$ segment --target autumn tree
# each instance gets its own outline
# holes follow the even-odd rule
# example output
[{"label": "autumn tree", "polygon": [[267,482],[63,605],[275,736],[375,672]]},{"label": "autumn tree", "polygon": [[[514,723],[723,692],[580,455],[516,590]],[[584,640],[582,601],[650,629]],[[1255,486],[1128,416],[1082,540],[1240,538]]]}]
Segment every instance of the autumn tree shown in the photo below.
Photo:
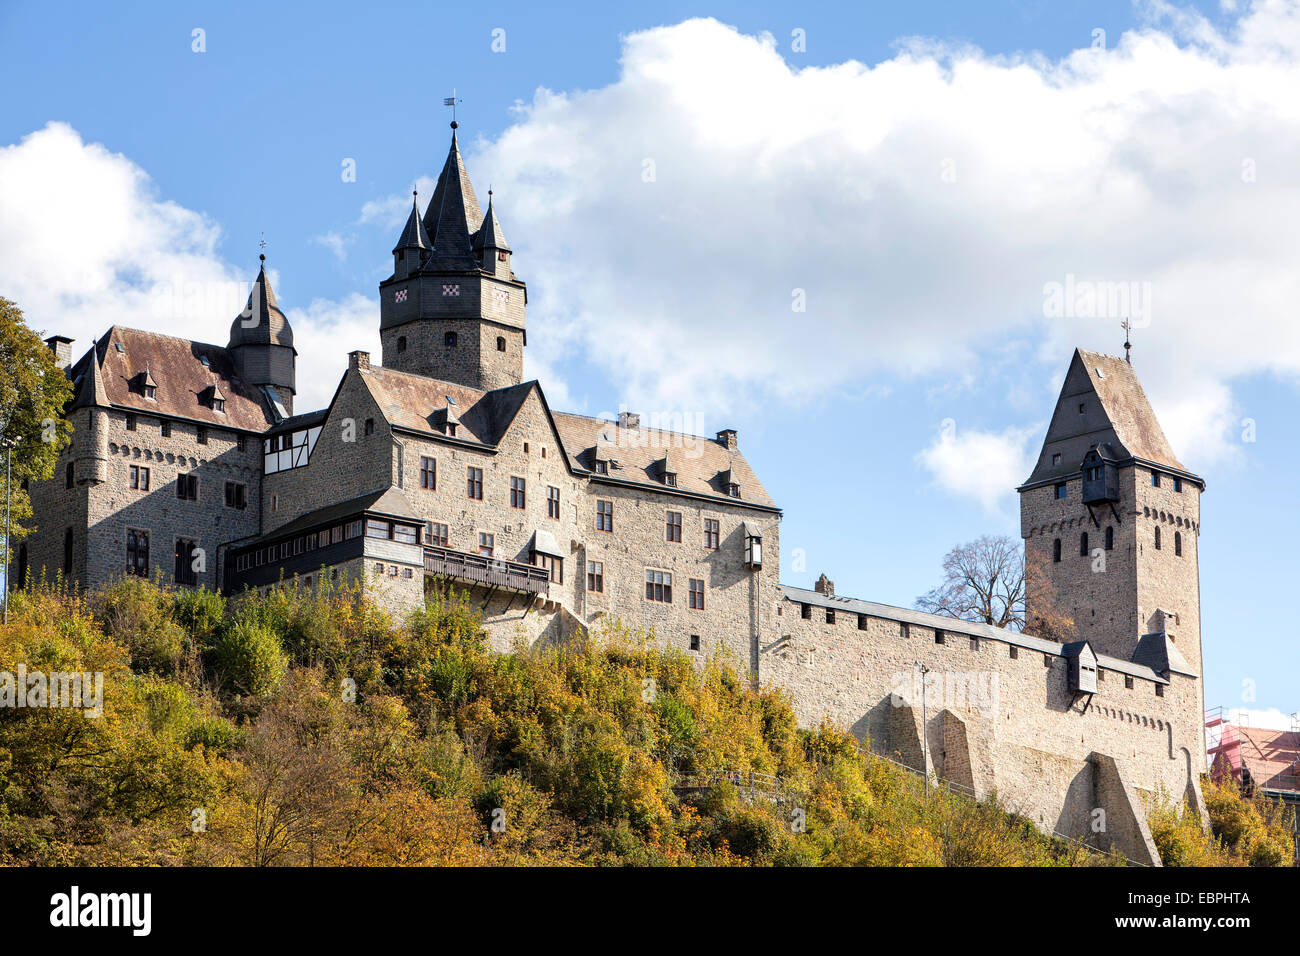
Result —
[{"label": "autumn tree", "polygon": [[11,515],[14,539],[22,538],[30,529],[23,524],[32,516],[31,504],[24,487],[26,481],[49,479],[53,474],[59,454],[70,441],[71,425],[62,417],[65,406],[72,397],[72,387],[52,352],[24,319],[23,314],[13,301],[0,297],[0,436],[12,443]]}]

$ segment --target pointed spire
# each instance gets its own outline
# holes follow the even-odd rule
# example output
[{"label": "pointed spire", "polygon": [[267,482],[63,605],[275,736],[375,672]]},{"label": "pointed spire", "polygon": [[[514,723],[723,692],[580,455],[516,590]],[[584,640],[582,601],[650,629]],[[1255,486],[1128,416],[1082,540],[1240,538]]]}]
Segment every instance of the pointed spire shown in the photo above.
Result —
[{"label": "pointed spire", "polygon": [[428,234],[420,217],[418,206],[418,192],[413,189],[413,206],[403,231],[392,253],[413,248],[427,250],[432,246]]},{"label": "pointed spire", "polygon": [[474,252],[480,252],[486,249],[509,252],[511,251],[495,213],[494,208],[493,193],[490,188],[488,207],[479,230],[475,234],[473,244]]},{"label": "pointed spire", "polygon": [[471,237],[479,229],[483,216],[459,150],[455,126],[453,122],[453,135],[447,159],[441,172],[431,201],[423,219],[424,226],[433,248],[435,264],[444,267],[473,269]]},{"label": "pointed spire", "polygon": [[232,322],[228,348],[252,344],[267,344],[293,347],[293,333],[286,317],[279,307],[265,270],[265,253],[258,255],[261,263],[258,275],[252,286],[245,309]]},{"label": "pointed spire", "polygon": [[[71,407],[107,407],[109,402],[101,368],[102,359],[100,355],[99,342],[92,340],[92,346],[88,354],[88,367],[81,377],[80,385]],[[107,342],[112,332],[112,328],[100,341]]]}]

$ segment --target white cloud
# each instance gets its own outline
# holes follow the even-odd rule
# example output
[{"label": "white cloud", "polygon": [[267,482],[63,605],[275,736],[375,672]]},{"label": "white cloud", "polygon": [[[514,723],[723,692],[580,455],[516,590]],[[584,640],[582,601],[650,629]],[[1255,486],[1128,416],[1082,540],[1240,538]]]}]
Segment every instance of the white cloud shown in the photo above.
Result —
[{"label": "white cloud", "polygon": [[[222,230],[214,220],[160,197],[148,174],[131,160],[98,144],[88,144],[67,124],[51,123],[15,144],[0,149],[0,293],[17,302],[35,329],[74,337],[77,356],[113,323],[218,344],[227,342],[230,324],[246,302],[256,263],[231,265],[216,253]],[[299,354],[297,409],[318,408],[329,400],[346,363],[345,349],[378,346],[378,305],[355,294],[339,304],[318,299],[306,308],[287,308]],[[294,301],[273,268],[269,275],[282,303]]]},{"label": "white cloud", "polygon": [[[617,81],[601,89],[561,94],[540,88],[501,137],[468,150],[476,182],[493,181],[520,275],[530,282],[530,322],[548,329],[529,344],[549,364],[575,349],[619,383],[632,406],[734,408],[737,401],[800,401],[884,373],[960,375],[976,355],[1027,339],[1053,371],[1063,369],[1074,344],[1119,352],[1121,314],[1092,319],[1048,319],[1043,285],[1073,275],[1088,281],[1151,283],[1150,325],[1136,330],[1134,359],[1176,445],[1193,468],[1230,448],[1234,378],[1261,372],[1300,374],[1300,331],[1289,312],[1300,294],[1291,227],[1300,217],[1300,181],[1292,173],[1300,131],[1300,19],[1295,2],[1253,5],[1228,33],[1162,3],[1146,8],[1152,27],[1127,33],[1107,50],[1082,49],[1056,62],[1040,57],[995,57],[934,42],[908,43],[888,62],[800,68],[786,61],[770,36],[750,36],[708,19],[628,35]],[[795,289],[806,290],[807,312],[791,311]]]},{"label": "white cloud", "polygon": [[917,454],[916,459],[930,474],[935,485],[954,495],[976,501],[990,514],[998,512],[999,506],[1030,473],[1035,458],[1028,443],[1040,435],[1044,426],[1040,423],[1024,428],[1009,428],[999,432],[961,429],[953,419],[945,419],[929,446]]},{"label": "white cloud", "polygon": [[1267,729],[1288,731],[1292,729],[1292,717],[1276,708],[1252,709],[1241,709],[1230,709],[1225,712],[1226,718],[1231,722],[1241,726]]}]

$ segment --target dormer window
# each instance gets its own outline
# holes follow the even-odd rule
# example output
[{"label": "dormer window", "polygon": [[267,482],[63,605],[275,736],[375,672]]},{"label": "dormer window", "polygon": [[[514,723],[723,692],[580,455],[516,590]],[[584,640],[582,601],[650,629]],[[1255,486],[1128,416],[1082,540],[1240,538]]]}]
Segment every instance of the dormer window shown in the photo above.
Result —
[{"label": "dormer window", "polygon": [[225,414],[225,408],[226,400],[224,395],[215,383],[207,389],[204,397],[209,407],[214,411],[221,414]]},{"label": "dormer window", "polygon": [[727,484],[727,492],[730,497],[737,498],[741,497],[739,483],[732,482]]},{"label": "dormer window", "polygon": [[663,476],[664,484],[670,487],[677,487],[677,474],[674,472],[665,472]]},{"label": "dormer window", "polygon": [[147,368],[137,376],[137,386],[138,390],[143,397],[149,400],[156,400],[156,382],[152,377],[150,372]]},{"label": "dormer window", "polygon": [[223,414],[225,413],[225,398],[214,398],[212,401],[212,407],[215,412]]},{"label": "dormer window", "polygon": [[450,437],[456,437],[457,433],[458,424],[454,422],[448,422],[446,426],[446,434]]},{"label": "dormer window", "polygon": [[608,474],[609,467],[607,461],[598,459],[594,461],[594,471],[598,474]]}]

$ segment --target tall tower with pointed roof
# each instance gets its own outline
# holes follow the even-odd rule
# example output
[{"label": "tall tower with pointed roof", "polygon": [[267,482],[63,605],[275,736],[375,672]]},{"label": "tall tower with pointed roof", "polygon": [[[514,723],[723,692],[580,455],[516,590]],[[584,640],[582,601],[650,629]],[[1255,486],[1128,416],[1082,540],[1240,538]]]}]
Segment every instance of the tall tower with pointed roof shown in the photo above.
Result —
[{"label": "tall tower with pointed roof", "polygon": [[1122,359],[1080,349],[1074,352],[1036,466],[1019,490],[1027,561],[1029,567],[1029,619],[1072,618],[1076,638],[1090,641],[1095,651],[1126,660],[1138,660],[1160,671],[1201,672],[1199,570],[1200,496],[1206,484],[1175,457],[1132,366]]},{"label": "tall tower with pointed roof", "polygon": [[236,372],[245,382],[260,389],[284,418],[293,415],[293,401],[296,390],[296,355],[292,329],[286,317],[279,307],[265,270],[265,255],[261,254],[259,274],[253,284],[246,307],[232,322],[228,347]]},{"label": "tall tower with pointed roof", "polygon": [[486,390],[520,383],[523,376],[523,350],[526,344],[525,318],[526,286],[512,272],[510,251],[490,196],[486,213],[482,211],[460,154],[454,121],[450,150],[431,199],[422,217],[417,196],[394,250],[394,274],[380,284],[382,366]]}]

